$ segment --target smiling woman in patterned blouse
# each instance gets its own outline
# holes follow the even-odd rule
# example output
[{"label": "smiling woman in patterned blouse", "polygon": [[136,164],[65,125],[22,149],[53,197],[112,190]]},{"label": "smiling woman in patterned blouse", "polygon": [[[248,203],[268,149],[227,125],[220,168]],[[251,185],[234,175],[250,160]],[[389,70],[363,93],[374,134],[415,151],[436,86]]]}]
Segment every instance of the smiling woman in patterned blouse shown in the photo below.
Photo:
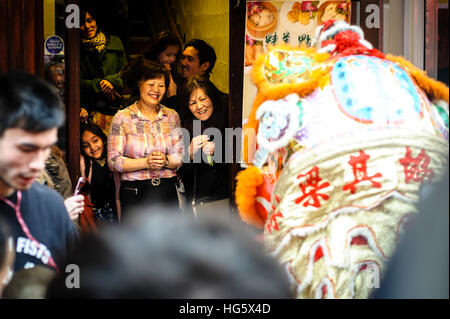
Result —
[{"label": "smiling woman in patterned blouse", "polygon": [[118,112],[114,117],[108,138],[108,163],[112,171],[120,172],[121,177],[120,196],[122,218],[127,215],[129,209],[138,204],[178,205],[178,198],[176,188],[176,172],[182,162],[182,153],[183,147],[179,116],[175,111],[164,106],[160,103],[164,96],[169,82],[169,75],[164,66],[147,60],[139,56],[135,61],[131,62],[122,72],[122,76],[134,95],[139,96],[139,100],[127,108]]}]

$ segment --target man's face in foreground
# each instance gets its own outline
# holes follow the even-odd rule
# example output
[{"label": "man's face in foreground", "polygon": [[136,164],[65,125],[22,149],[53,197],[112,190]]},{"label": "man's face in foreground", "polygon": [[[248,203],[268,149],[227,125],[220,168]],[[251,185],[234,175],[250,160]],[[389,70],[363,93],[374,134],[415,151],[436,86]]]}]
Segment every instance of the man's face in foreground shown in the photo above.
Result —
[{"label": "man's face in foreground", "polygon": [[9,196],[16,190],[23,190],[28,189],[45,168],[45,162],[49,155],[51,147],[57,142],[57,128],[37,133],[26,131],[20,128],[11,128],[6,130],[0,138],[0,196]]}]

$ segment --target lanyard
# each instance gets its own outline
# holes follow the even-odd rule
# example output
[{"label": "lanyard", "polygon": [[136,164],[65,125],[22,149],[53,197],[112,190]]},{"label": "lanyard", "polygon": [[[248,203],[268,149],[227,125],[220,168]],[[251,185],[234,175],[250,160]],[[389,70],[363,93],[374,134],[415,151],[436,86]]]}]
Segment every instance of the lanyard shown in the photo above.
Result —
[{"label": "lanyard", "polygon": [[[36,243],[39,247],[41,244],[32,236],[30,231],[23,218],[21,213],[20,208],[22,198],[22,194],[20,190],[18,190],[17,193],[17,205],[16,205],[12,202],[6,198],[0,197],[0,201],[1,200],[4,202],[9,206],[15,210],[17,219],[23,231],[27,237],[27,238]],[[52,267],[56,269],[58,272],[58,268],[52,257],[53,256],[49,256],[49,260],[48,264]]]}]

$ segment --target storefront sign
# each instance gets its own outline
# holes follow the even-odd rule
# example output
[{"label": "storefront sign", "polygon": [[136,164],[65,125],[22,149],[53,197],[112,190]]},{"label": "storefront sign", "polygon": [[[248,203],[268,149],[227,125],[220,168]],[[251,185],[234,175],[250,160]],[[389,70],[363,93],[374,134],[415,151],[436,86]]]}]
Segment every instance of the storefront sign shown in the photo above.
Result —
[{"label": "storefront sign", "polygon": [[62,38],[58,36],[54,35],[52,35],[47,38],[45,42],[45,55],[63,55],[64,53],[64,43]]}]

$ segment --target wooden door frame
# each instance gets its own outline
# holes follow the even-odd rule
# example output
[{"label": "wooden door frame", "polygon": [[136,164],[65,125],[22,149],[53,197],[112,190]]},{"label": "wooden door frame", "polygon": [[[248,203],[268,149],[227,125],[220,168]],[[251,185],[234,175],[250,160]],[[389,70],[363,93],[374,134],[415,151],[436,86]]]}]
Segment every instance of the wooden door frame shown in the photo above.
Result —
[{"label": "wooden door frame", "polygon": [[424,52],[424,69],[431,78],[437,79],[438,67],[438,15],[439,5],[438,0],[425,0],[425,15],[424,38],[425,45]]},{"label": "wooden door frame", "polygon": [[[44,7],[43,0],[0,0],[0,47],[0,73],[5,73],[14,69],[20,69],[44,79]],[[80,110],[79,48],[80,42],[79,29],[66,29],[66,85],[65,89],[66,121],[66,160],[68,164],[68,169],[73,185],[79,176],[80,136],[79,138]],[[65,0],[65,4],[79,4],[81,0]]]},{"label": "wooden door frame", "polygon": [[[65,94],[66,116],[66,154],[67,168],[74,188],[77,180],[80,175],[80,29],[66,27],[65,42],[66,42],[65,61],[66,65],[65,72]],[[72,4],[80,6],[80,0],[65,0],[65,6]]]},{"label": "wooden door frame", "polygon": [[0,0],[0,40],[0,73],[5,73],[14,69],[22,70],[42,78],[44,77],[44,57],[43,48],[44,44],[43,33],[43,0]]},{"label": "wooden door frame", "polygon": [[[365,39],[372,44],[374,48],[376,48],[381,51],[383,51],[383,16],[384,0],[352,0],[352,11],[351,24],[355,24],[360,26],[363,30]],[[379,28],[369,28],[366,20],[372,13],[372,11],[366,11],[369,5],[376,5],[379,10]],[[360,9],[359,14],[356,10],[356,7]]]},{"label": "wooden door frame", "polygon": [[[229,21],[230,28],[229,43],[229,94],[230,98],[229,103],[229,121],[230,125],[233,129],[242,128],[242,112],[243,90],[243,80],[244,60],[243,56],[245,37],[245,26],[246,4],[246,0],[230,0],[229,3],[230,14]],[[230,204],[231,211],[237,213],[237,208],[235,203],[236,175],[242,169],[239,162],[241,154],[240,150],[236,149],[235,145],[239,145],[241,141],[235,141],[232,146],[233,158],[233,162],[230,166],[229,174],[230,178],[229,184]]]}]

